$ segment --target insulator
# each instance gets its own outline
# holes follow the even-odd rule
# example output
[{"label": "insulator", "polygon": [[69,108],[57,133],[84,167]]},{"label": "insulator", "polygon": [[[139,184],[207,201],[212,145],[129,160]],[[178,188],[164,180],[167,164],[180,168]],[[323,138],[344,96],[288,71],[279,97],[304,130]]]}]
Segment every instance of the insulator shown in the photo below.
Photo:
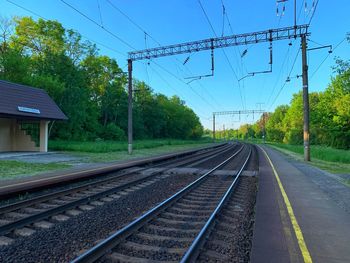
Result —
[{"label": "insulator", "polygon": [[184,66],[189,60],[191,58],[188,56],[183,63]]}]

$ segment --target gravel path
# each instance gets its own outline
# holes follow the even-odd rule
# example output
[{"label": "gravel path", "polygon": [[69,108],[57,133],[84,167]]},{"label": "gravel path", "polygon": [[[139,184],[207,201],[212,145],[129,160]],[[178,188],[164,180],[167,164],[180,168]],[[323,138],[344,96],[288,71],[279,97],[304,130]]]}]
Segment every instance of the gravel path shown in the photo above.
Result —
[{"label": "gravel path", "polygon": [[0,247],[0,262],[67,262],[71,260],[84,249],[92,247],[97,241],[102,239],[132,220],[158,203],[171,195],[198,177],[194,175],[174,175],[155,183],[138,191],[133,192],[125,196],[89,211],[87,211],[64,222],[55,224],[51,229],[38,231],[29,237],[16,239],[12,245],[8,246]]}]

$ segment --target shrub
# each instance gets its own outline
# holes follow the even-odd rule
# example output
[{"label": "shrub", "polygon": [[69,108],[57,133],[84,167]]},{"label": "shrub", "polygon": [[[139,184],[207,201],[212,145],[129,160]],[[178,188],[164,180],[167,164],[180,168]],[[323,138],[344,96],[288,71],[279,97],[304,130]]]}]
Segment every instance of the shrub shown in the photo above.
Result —
[{"label": "shrub", "polygon": [[110,123],[103,127],[101,129],[100,134],[100,138],[102,138],[106,140],[125,140],[126,138],[124,131],[114,123]]}]

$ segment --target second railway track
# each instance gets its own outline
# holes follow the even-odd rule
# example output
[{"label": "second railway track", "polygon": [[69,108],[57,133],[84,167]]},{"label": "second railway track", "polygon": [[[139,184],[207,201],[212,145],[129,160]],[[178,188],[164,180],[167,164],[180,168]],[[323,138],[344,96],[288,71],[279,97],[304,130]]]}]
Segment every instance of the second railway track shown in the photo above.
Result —
[{"label": "second railway track", "polygon": [[[160,262],[164,261],[176,262],[180,261],[187,262],[195,261],[199,255],[207,237],[215,225],[216,218],[225,205],[230,201],[231,196],[240,180],[240,177],[248,162],[252,152],[251,146],[245,145],[240,148],[234,153],[226,156],[224,161],[184,188],[115,233],[75,259],[74,262],[92,262],[98,260],[106,262]],[[235,160],[237,171],[236,176],[228,175],[212,175],[215,171],[229,164],[231,160]],[[231,168],[234,166],[230,164]]]},{"label": "second railway track", "polygon": [[127,194],[133,191],[138,190],[171,175],[164,172],[174,167],[192,164],[193,165],[220,157],[217,156],[230,154],[237,146],[230,145],[206,152],[201,152],[189,157],[172,160],[153,166],[151,172],[143,174],[139,171],[145,171],[151,168],[140,168],[136,171],[128,172],[120,174],[67,189],[32,198],[31,199],[0,207],[0,241],[10,244],[16,236],[29,236],[38,229],[43,228],[50,228],[55,222],[68,220],[70,216],[74,216],[81,213],[85,210],[89,210]]}]

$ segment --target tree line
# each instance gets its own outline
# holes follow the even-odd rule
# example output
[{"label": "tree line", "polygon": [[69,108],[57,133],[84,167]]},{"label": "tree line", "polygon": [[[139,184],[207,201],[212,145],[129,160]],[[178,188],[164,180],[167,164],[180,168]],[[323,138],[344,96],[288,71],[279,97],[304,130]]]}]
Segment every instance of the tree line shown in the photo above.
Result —
[{"label": "tree line", "polygon": [[[51,122],[49,127],[50,133],[50,138],[70,140],[94,140],[98,139],[113,140],[125,140],[127,130],[127,109],[128,105],[127,86],[127,78],[115,59],[104,55],[100,55],[96,45],[84,40],[79,33],[70,29],[66,29],[57,21],[39,19],[36,21],[30,17],[16,17],[12,19],[1,18],[0,25],[1,34],[0,45],[0,79],[45,89],[63,111],[70,119],[66,122]],[[133,79],[133,87],[135,91],[133,104],[134,128],[134,135],[135,139],[154,138],[168,138],[193,139],[201,137],[203,133],[203,128],[197,115],[177,96],[169,97],[155,92],[146,83]]]},{"label": "tree line", "polygon": [[[337,57],[336,65],[333,69],[335,74],[327,88],[321,92],[312,92],[309,94],[310,114],[310,142],[313,144],[325,145],[337,148],[350,149],[350,60],[343,60]],[[264,133],[268,141],[292,144],[303,144],[303,104],[302,91],[295,93],[289,105],[279,105],[273,112],[265,113],[255,124],[246,124],[242,125],[236,130],[231,129],[224,132],[219,130],[217,133],[219,137],[247,139],[250,138],[263,138]],[[350,34],[347,34],[347,39],[350,44]]]}]

